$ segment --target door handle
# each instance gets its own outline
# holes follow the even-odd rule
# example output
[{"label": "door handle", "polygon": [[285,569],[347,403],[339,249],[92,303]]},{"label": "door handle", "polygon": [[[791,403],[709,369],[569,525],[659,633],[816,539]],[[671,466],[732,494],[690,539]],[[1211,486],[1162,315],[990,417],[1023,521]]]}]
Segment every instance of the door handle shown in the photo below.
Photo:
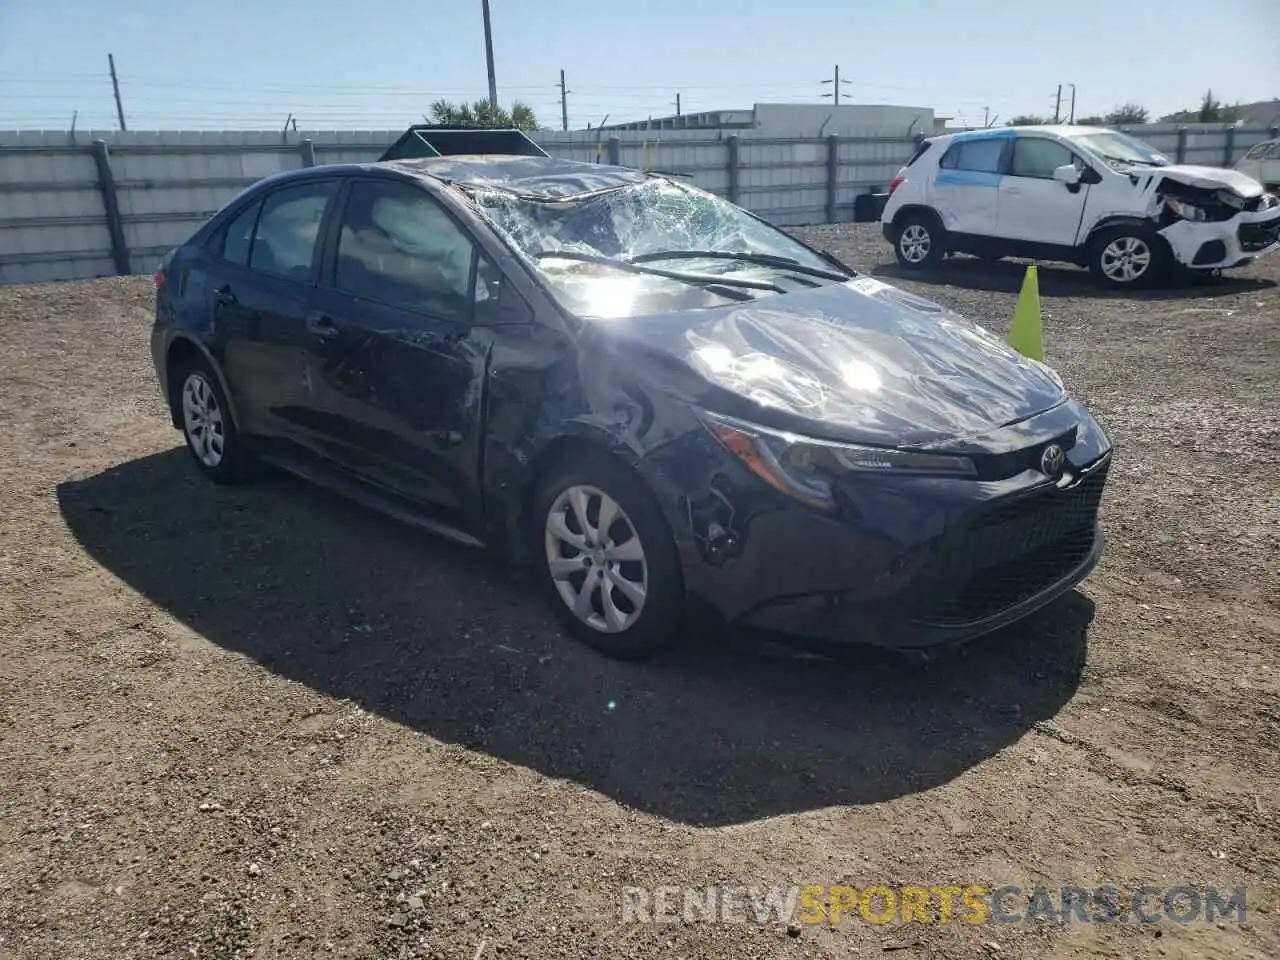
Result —
[{"label": "door handle", "polygon": [[306,322],[309,332],[313,335],[323,339],[330,338],[337,335],[339,331],[330,315],[323,313],[312,313],[307,315]]},{"label": "door handle", "polygon": [[223,305],[233,305],[237,303],[237,298],[230,286],[225,284],[216,290],[214,296],[216,301]]},{"label": "door handle", "polygon": [[1008,194],[1017,194],[1021,193],[1020,187],[1012,186],[1006,186],[1004,191]]}]

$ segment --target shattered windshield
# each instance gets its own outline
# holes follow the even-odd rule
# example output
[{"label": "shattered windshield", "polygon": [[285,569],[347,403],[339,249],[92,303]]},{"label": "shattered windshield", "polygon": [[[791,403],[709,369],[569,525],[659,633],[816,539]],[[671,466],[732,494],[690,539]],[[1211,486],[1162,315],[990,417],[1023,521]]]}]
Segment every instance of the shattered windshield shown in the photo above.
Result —
[{"label": "shattered windshield", "polygon": [[722,305],[731,302],[846,278],[830,263],[780,231],[756,219],[737,206],[696,188],[657,177],[582,196],[557,199],[524,196],[507,190],[476,188],[472,193],[479,211],[545,279],[554,294],[570,311],[584,315],[618,317]]},{"label": "shattered windshield", "polygon": [[1148,146],[1140,140],[1116,131],[1075,135],[1071,138],[1114,167],[1120,167],[1137,165],[1144,166],[1165,166],[1169,164],[1168,158]]}]

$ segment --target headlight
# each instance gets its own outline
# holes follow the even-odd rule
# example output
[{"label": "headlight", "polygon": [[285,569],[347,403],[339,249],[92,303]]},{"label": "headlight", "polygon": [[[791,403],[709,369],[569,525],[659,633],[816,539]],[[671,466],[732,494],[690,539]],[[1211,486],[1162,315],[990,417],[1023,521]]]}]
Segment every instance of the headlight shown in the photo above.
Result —
[{"label": "headlight", "polygon": [[700,411],[700,416],[719,441],[750,470],[774,488],[814,507],[829,509],[835,507],[831,480],[843,474],[854,473],[972,477],[977,474],[973,462],[968,457],[830,442],[774,430],[721,415]]},{"label": "headlight", "polygon": [[1163,199],[1167,207],[1180,217],[1188,221],[1203,222],[1208,220],[1208,215],[1205,209],[1183,200],[1167,196]]}]

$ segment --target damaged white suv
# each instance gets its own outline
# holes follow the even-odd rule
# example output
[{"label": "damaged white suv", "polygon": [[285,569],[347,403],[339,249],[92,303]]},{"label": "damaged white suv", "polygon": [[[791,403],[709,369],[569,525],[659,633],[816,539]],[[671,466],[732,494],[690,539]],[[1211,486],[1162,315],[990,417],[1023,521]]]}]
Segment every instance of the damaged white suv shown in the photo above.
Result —
[{"label": "damaged white suv", "polygon": [[1208,270],[1237,267],[1280,250],[1280,200],[1252,178],[1231,169],[1175,164],[1134,137],[1106,128],[1075,126],[1034,126],[976,130],[926,139],[894,180],[880,221],[902,267],[916,269],[932,266],[951,251],[991,258],[1010,256],[1074,262],[1088,267],[1102,284],[1134,288],[1154,280],[1175,263],[1187,268]]}]

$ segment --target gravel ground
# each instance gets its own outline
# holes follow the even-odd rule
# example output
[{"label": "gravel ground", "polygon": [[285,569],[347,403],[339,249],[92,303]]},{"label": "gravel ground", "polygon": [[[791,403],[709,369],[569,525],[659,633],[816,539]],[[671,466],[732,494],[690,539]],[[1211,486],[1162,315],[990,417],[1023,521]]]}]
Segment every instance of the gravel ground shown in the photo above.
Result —
[{"label": "gravel ground", "polygon": [[[614,665],[569,643],[539,600],[485,560],[287,479],[229,490],[201,482],[163,416],[146,349],[152,297],[149,277],[0,289],[0,836],[0,960],[154,957],[726,958],[767,957],[1280,957],[1280,512],[1279,508],[1280,257],[1222,280],[1135,298],[1101,295],[1077,269],[1042,267],[1048,359],[1112,431],[1119,450],[1103,512],[1110,552],[1084,587],[1030,621],[923,667],[853,654],[832,664],[713,636],[660,665]],[[1102,925],[1038,920],[1012,924],[738,923],[623,923],[624,886],[847,885],[1247,886],[1248,921]],[[933,280],[902,283],[1005,332],[1023,268],[956,258]],[[876,227],[834,226],[805,231],[859,268],[898,283]]]}]

